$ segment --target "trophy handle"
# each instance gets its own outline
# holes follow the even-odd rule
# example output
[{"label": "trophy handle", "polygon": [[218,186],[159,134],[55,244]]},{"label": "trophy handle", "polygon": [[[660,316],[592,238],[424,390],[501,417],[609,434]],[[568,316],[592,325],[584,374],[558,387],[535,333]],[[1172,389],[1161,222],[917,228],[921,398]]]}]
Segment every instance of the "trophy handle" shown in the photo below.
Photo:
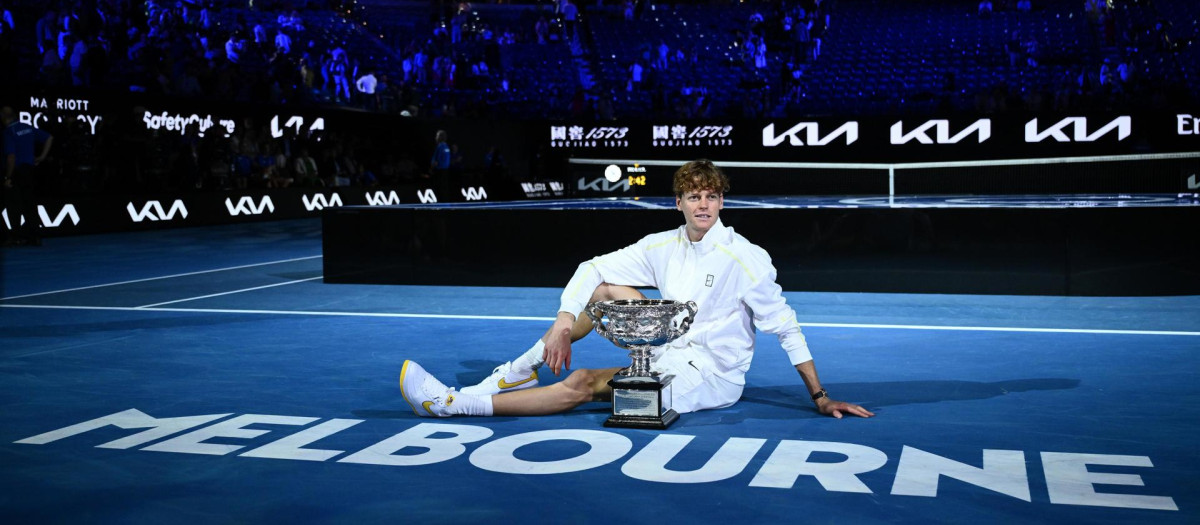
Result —
[{"label": "trophy handle", "polygon": [[682,335],[688,331],[692,322],[693,322],[698,309],[697,304],[693,301],[687,301],[689,302],[679,304],[688,311],[687,316],[680,320],[679,325],[671,330],[671,338],[673,339]]},{"label": "trophy handle", "polygon": [[601,310],[598,302],[593,302],[585,307],[584,311],[592,321],[595,331],[601,336],[611,340],[608,334],[608,330],[607,326],[603,324],[602,319],[604,314]]}]

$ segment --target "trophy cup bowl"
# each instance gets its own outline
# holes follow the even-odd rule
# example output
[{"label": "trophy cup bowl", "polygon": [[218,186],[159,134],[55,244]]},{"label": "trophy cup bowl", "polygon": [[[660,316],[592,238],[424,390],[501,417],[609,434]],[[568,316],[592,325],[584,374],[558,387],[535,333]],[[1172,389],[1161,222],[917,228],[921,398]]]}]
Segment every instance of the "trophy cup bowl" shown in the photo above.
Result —
[{"label": "trophy cup bowl", "polygon": [[585,310],[592,320],[596,332],[617,346],[628,350],[632,361],[630,366],[618,372],[609,383],[613,390],[612,403],[612,415],[605,423],[605,427],[646,428],[665,429],[678,418],[678,413],[670,407],[672,376],[662,376],[649,368],[653,349],[668,344],[686,333],[694,320],[697,309],[696,303],[655,299],[600,301],[589,304]]}]

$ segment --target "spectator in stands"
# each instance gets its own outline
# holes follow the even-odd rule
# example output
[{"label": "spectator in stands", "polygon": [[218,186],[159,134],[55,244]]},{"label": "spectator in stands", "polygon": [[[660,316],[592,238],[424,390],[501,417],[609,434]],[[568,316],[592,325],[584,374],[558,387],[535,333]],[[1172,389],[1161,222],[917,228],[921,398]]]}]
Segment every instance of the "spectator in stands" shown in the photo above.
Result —
[{"label": "spectator in stands", "polygon": [[254,42],[256,49],[265,49],[268,45],[268,34],[266,28],[261,24],[255,24],[252,31]]},{"label": "spectator in stands", "polygon": [[756,45],[753,51],[754,61],[755,68],[762,69],[767,67],[767,46],[765,38],[758,38]]},{"label": "spectator in stands", "polygon": [[979,16],[984,17],[990,17],[993,13],[993,2],[990,0],[981,0],[978,5],[977,11]]},{"label": "spectator in stands", "polygon": [[281,27],[277,31],[274,42],[276,50],[283,55],[287,55],[291,53],[292,39]]},{"label": "spectator in stands", "polygon": [[47,10],[41,19],[39,19],[35,26],[35,36],[39,53],[45,54],[46,50],[55,48],[55,43],[57,35],[58,22],[57,17],[57,12],[53,10]]},{"label": "spectator in stands", "polygon": [[235,64],[239,64],[242,59],[242,54],[245,48],[245,43],[236,32],[231,32],[228,39],[225,44],[225,54],[228,61]]},{"label": "spectator in stands", "polygon": [[262,164],[265,183],[268,188],[286,188],[291,186],[295,179],[281,166],[286,166],[286,156],[283,155],[281,146],[264,143],[262,150],[264,153],[260,155],[258,162]]},{"label": "spectator in stands", "polygon": [[[36,177],[35,167],[47,158],[53,143],[53,137],[45,131],[19,121],[13,108],[6,106],[0,109],[0,125],[6,126],[3,132],[4,192],[2,203],[10,211],[9,218],[12,224],[12,239],[3,239],[5,245],[21,244],[40,245],[39,222],[36,193],[39,183]],[[35,154],[37,142],[42,144],[41,151]]]},{"label": "spectator in stands", "polygon": [[643,79],[644,69],[640,61],[634,61],[629,69],[629,78],[627,84],[627,91],[641,90]]},{"label": "spectator in stands", "polygon": [[665,71],[668,69],[670,50],[670,48],[666,42],[661,38],[659,44],[657,47],[657,60],[654,65],[660,70]]},{"label": "spectator in stands", "polygon": [[338,48],[333,51],[327,67],[328,75],[333,84],[334,98],[335,102],[349,102],[351,99],[350,82],[351,68],[344,50]]},{"label": "spectator in stands", "polygon": [[74,38],[67,23],[70,17],[64,17],[62,22],[58,25],[56,41],[60,61],[66,62],[69,56],[74,42]]},{"label": "spectator in stands", "polygon": [[294,178],[297,185],[304,187],[311,187],[319,185],[321,181],[319,170],[316,160],[310,154],[308,148],[302,148],[300,153],[296,158],[294,164]]},{"label": "spectator in stands", "polygon": [[448,143],[448,135],[446,131],[442,130],[438,130],[435,135],[435,148],[430,163],[430,171],[436,191],[440,195],[448,195],[450,184],[450,171],[452,159],[452,155],[450,147]]},{"label": "spectator in stands", "polygon": [[541,16],[535,25],[534,29],[537,39],[537,44],[545,44],[548,42],[549,24],[545,16]]},{"label": "spectator in stands", "polygon": [[576,38],[576,29],[578,13],[578,9],[575,5],[572,0],[564,0],[561,4],[561,14],[564,24],[567,39],[572,39]]},{"label": "spectator in stands", "polygon": [[366,109],[374,111],[378,108],[378,104],[377,89],[378,81],[373,71],[369,70],[356,81],[356,87],[364,100]]}]

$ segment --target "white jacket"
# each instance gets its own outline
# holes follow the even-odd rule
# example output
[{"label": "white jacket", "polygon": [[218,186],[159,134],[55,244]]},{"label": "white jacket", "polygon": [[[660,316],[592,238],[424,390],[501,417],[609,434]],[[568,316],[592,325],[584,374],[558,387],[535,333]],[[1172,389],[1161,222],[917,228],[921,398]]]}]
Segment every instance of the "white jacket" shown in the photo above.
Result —
[{"label": "white jacket", "polygon": [[685,227],[646,236],[633,245],[592,259],[581,264],[563,292],[559,310],[580,316],[596,287],[603,283],[640,287],[656,287],[664,299],[697,302],[698,312],[690,330],[669,346],[676,347],[693,345],[709,350],[717,375],[734,384],[743,385],[753,354],[756,328],[778,336],[793,365],[809,361],[812,357],[793,310],[781,295],[782,288],[775,282],[776,272],[766,251],[753,244],[718,221],[701,241],[693,243],[687,238]]}]

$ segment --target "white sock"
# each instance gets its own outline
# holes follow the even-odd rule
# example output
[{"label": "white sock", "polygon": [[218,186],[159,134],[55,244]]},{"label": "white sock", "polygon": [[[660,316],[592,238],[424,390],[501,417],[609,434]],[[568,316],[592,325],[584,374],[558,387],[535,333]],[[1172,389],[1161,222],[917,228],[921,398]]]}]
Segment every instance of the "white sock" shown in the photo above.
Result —
[{"label": "white sock", "polygon": [[474,396],[457,392],[453,392],[454,400],[449,406],[452,413],[470,416],[493,416],[493,409],[492,396]]},{"label": "white sock", "polygon": [[545,345],[540,338],[533,346],[513,362],[513,369],[522,373],[529,373],[534,371],[541,367],[544,363],[543,356]]}]

